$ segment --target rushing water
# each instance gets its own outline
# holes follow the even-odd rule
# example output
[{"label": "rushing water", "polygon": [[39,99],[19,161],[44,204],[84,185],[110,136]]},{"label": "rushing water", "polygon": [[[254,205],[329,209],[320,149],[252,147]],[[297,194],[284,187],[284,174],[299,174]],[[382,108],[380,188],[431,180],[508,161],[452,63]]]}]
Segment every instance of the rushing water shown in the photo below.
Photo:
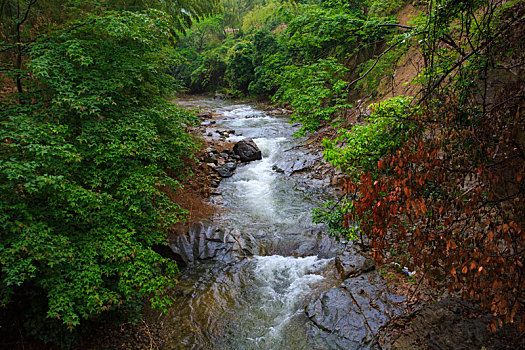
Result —
[{"label": "rushing water", "polygon": [[231,142],[247,137],[253,138],[263,154],[264,159],[239,166],[233,177],[223,180],[219,188],[224,209],[213,222],[254,238],[258,247],[259,255],[228,263],[214,262],[201,263],[190,267],[184,273],[177,287],[176,303],[173,309],[173,348],[232,349],[300,349],[309,348],[310,341],[309,324],[303,308],[311,296],[333,284],[332,259],[320,259],[313,248],[318,239],[319,229],[310,219],[311,209],[320,205],[324,199],[330,198],[332,194],[328,189],[309,185],[292,177],[274,171],[273,166],[283,154],[302,141],[293,137],[294,129],[285,117],[273,117],[249,105],[243,104],[234,105],[226,102],[202,99],[183,101],[186,107],[198,107],[221,115],[214,128],[235,130],[235,136],[229,137]]}]

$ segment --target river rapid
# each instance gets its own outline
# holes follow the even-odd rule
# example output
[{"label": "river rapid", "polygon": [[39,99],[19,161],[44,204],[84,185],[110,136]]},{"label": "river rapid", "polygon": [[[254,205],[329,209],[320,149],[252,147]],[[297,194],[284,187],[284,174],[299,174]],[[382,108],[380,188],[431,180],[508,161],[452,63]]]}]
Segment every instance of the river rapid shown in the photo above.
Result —
[{"label": "river rapid", "polygon": [[310,183],[299,177],[290,176],[274,170],[274,164],[303,141],[293,136],[296,130],[285,116],[272,116],[247,104],[236,104],[208,99],[190,99],[178,102],[184,107],[209,111],[218,116],[212,129],[232,129],[236,132],[227,141],[235,141],[251,137],[262,151],[262,160],[240,165],[233,176],[222,181],[218,189],[221,195],[213,199],[224,209],[211,221],[213,225],[237,234],[245,241],[249,241],[252,248],[241,257],[232,260],[214,259],[196,262],[184,270],[177,286],[176,301],[169,321],[172,325],[172,348],[219,349],[310,349],[315,340],[304,308],[312,296],[334,285],[337,281],[333,267],[333,244],[322,232],[322,227],[312,223],[311,214],[312,208],[321,206],[325,199],[334,199],[333,190],[319,183]]}]

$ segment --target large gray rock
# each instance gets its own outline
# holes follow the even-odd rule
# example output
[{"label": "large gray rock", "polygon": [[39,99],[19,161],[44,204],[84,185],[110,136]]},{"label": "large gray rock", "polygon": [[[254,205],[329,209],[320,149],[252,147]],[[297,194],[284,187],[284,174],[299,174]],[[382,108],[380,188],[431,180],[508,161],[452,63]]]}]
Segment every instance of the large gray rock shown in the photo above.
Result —
[{"label": "large gray rock", "polygon": [[325,348],[364,349],[376,349],[378,332],[394,316],[402,314],[402,305],[404,298],[386,292],[386,287],[379,276],[373,272],[352,278],[346,279],[340,287],[333,288],[320,294],[309,303],[304,311],[314,325],[313,336],[315,344]]},{"label": "large gray rock", "polygon": [[318,154],[307,153],[302,149],[292,149],[281,153],[279,159],[273,166],[273,170],[282,173],[289,176],[295,173],[303,172],[311,170],[314,165],[322,159],[322,155]]},{"label": "large gray rock", "polygon": [[211,260],[228,262],[235,259],[253,255],[258,253],[255,239],[250,236],[242,235],[237,231],[232,231],[217,227],[207,223],[198,223],[193,225],[186,233],[180,234],[169,242],[169,246],[173,252],[178,258],[177,260],[182,261],[185,265],[190,265],[200,261]]},{"label": "large gray rock", "polygon": [[239,156],[242,162],[247,162],[255,160],[259,160],[262,159],[262,154],[259,148],[251,138],[246,138],[236,143],[233,148],[234,153]]}]

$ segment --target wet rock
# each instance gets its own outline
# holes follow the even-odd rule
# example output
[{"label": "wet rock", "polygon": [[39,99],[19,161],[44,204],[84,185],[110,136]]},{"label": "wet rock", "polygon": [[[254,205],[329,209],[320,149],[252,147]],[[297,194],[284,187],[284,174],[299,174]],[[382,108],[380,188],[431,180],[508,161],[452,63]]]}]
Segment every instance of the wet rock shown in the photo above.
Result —
[{"label": "wet rock", "polygon": [[214,167],[214,170],[223,178],[227,178],[232,176],[237,166],[236,163],[232,162],[228,162],[221,166]]},{"label": "wet rock", "polygon": [[247,138],[236,143],[233,148],[233,152],[240,157],[241,162],[247,162],[255,160],[259,160],[262,159],[262,154],[259,148],[251,138]]},{"label": "wet rock", "polygon": [[213,169],[223,178],[227,178],[232,176],[233,174],[233,172],[224,166],[218,166]]},{"label": "wet rock", "polygon": [[395,337],[392,342],[392,349],[399,350],[414,350],[423,348],[434,349],[484,349],[488,350],[497,349],[525,349],[525,339],[519,336],[519,332],[511,327],[500,328],[496,333],[492,333],[488,328],[489,323],[493,321],[493,316],[473,305],[458,299],[446,298],[436,303],[425,306],[404,320],[406,327],[400,331],[401,334]]},{"label": "wet rock", "polygon": [[225,164],[224,167],[232,172],[236,170],[237,166],[238,165],[234,162],[229,162]]},{"label": "wet rock", "polygon": [[283,173],[289,176],[295,173],[307,171],[311,169],[319,160],[321,156],[304,152],[303,150],[291,150],[283,153],[277,162],[273,165],[272,169],[278,172]]},{"label": "wet rock", "polygon": [[298,256],[305,256],[316,255],[322,259],[330,259],[335,257],[341,254],[344,250],[344,245],[335,238],[326,234],[325,229],[320,228],[319,232],[313,238],[307,239],[306,237],[302,238],[300,243],[296,250],[295,254]]},{"label": "wet rock", "polygon": [[352,244],[352,245],[340,255],[336,257],[335,261],[335,265],[343,280],[364,273],[371,271],[375,269],[375,265],[374,261],[370,258],[366,256],[358,249],[356,245]]},{"label": "wet rock", "polygon": [[305,309],[306,314],[314,326],[313,335],[322,339],[323,347],[328,348],[361,349],[375,349],[377,345],[377,338],[380,328],[387,324],[391,317],[402,314],[402,304],[405,298],[386,292],[386,287],[380,277],[372,272],[352,278],[346,279],[342,285],[324,292],[312,299]]},{"label": "wet rock", "polygon": [[178,259],[189,265],[202,261],[210,260],[228,262],[232,261],[235,259],[257,254],[257,247],[253,237],[242,235],[236,230],[227,230],[223,228],[213,226],[209,223],[198,223],[193,225],[186,233],[178,235],[176,238],[172,239],[169,243],[171,249]]}]

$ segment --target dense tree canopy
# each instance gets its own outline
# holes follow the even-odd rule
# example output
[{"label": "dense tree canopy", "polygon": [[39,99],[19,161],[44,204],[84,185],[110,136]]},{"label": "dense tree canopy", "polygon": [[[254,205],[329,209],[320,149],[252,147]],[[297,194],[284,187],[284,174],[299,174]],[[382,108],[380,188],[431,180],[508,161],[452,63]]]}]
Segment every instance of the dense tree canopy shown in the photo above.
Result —
[{"label": "dense tree canopy", "polygon": [[2,308],[21,308],[28,332],[40,339],[66,344],[73,329],[103,312],[130,310],[139,306],[143,298],[150,299],[154,307],[165,308],[171,303],[167,292],[175,278],[176,264],[163,258],[152,250],[153,244],[165,244],[166,230],[184,218],[185,213],[170,198],[169,193],[178,187],[185,174],[184,157],[191,153],[196,144],[185,128],[193,122],[192,115],[175,107],[167,99],[178,85],[168,73],[176,56],[173,52],[173,32],[189,24],[188,20],[207,11],[208,2],[105,2],[3,1],[1,5],[2,27],[2,108],[0,112],[0,228],[0,297]]}]

